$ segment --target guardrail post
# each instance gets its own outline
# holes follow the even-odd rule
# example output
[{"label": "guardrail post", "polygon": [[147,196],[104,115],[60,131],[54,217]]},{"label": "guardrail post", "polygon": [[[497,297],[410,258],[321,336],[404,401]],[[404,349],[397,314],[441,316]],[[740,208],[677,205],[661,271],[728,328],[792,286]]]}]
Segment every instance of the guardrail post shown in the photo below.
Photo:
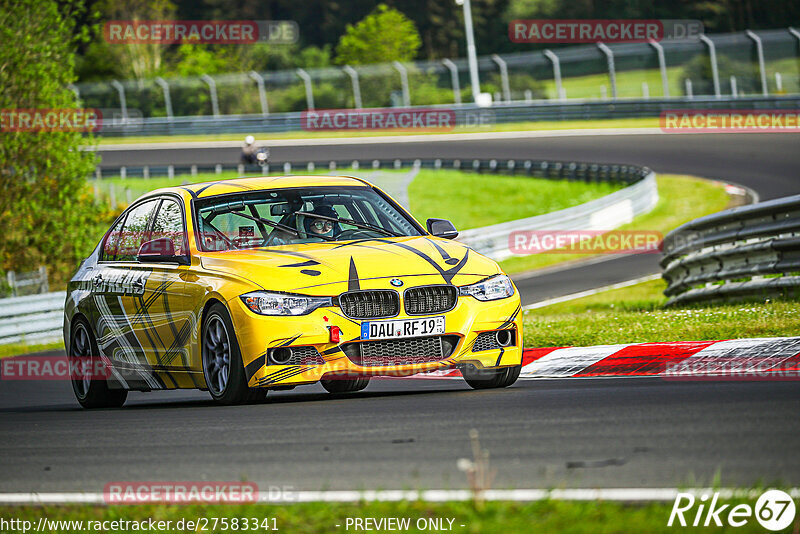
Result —
[{"label": "guardrail post", "polygon": [[707,46],[709,54],[709,58],[712,71],[712,76],[715,98],[721,98],[721,95],[719,77],[718,66],[715,46],[712,40],[703,34],[704,35],[700,35],[700,40]]},{"label": "guardrail post", "polygon": [[354,68],[349,65],[344,65],[343,70],[351,79],[352,86],[353,90],[354,102],[354,108],[359,109],[363,107],[362,103],[358,73]]},{"label": "guardrail post", "polygon": [[255,71],[251,70],[248,74],[250,78],[254,80],[257,84],[259,95],[260,103],[262,111],[262,115],[266,117],[269,113],[268,103],[266,93],[264,79],[262,75]]},{"label": "guardrail post", "polygon": [[556,88],[556,99],[564,101],[565,97],[562,85],[562,79],[560,65],[560,61],[557,55],[549,49],[545,49],[543,53],[552,63],[554,79]]},{"label": "guardrail post", "polygon": [[[798,46],[800,47],[800,31],[799,31],[791,26],[788,30],[798,41]],[[799,52],[798,56],[800,57],[800,50],[799,48]]]},{"label": "guardrail post", "polygon": [[497,54],[492,54],[491,58],[498,66],[500,70],[501,78],[501,84],[503,92],[504,99],[506,103],[511,102],[510,89],[508,75],[507,63]]},{"label": "guardrail post", "polygon": [[209,89],[212,107],[212,113],[215,118],[219,118],[219,112],[218,99],[217,94],[216,85],[213,79],[207,74],[204,74],[199,78],[208,85]]},{"label": "guardrail post", "polygon": [[314,101],[312,87],[312,81],[310,76],[303,68],[299,68],[295,71],[303,81],[305,86],[306,99],[307,103],[307,110],[315,110]]},{"label": "guardrail post", "polygon": [[687,78],[685,80],[685,92],[688,99],[693,99],[693,89],[691,79]]},{"label": "guardrail post", "polygon": [[597,45],[600,50],[604,53],[607,59],[609,77],[610,81],[612,99],[617,99],[617,87],[616,80],[615,65],[613,53],[609,47],[602,42],[598,42]]},{"label": "guardrail post", "polygon": [[768,91],[765,67],[765,64],[762,41],[759,36],[749,29],[744,33],[755,43],[759,67],[760,77],[762,88],[762,92],[763,96],[768,96]]},{"label": "guardrail post", "polygon": [[122,118],[123,122],[126,122],[128,117],[127,114],[127,105],[125,91],[123,85],[117,80],[113,80],[109,83],[117,90],[119,96],[120,106]]},{"label": "guardrail post", "polygon": [[393,65],[395,69],[399,72],[401,79],[401,85],[403,97],[404,106],[409,108],[410,104],[410,96],[408,80],[407,70],[405,66],[401,63],[397,61],[393,61]]},{"label": "guardrail post", "polygon": [[730,76],[731,96],[737,99],[738,95],[736,77],[733,75]]},{"label": "guardrail post", "polygon": [[165,103],[165,107],[168,120],[172,122],[173,116],[173,110],[172,106],[169,86],[167,82],[161,77],[156,77],[154,80],[156,84],[160,86],[162,89]]},{"label": "guardrail post", "polygon": [[451,75],[451,79],[452,87],[454,95],[454,104],[461,104],[461,96],[459,80],[458,75],[458,70],[456,64],[451,60],[446,58],[441,61],[449,70]]},{"label": "guardrail post", "polygon": [[663,97],[669,97],[669,88],[667,71],[663,46],[658,42],[654,40],[649,41],[650,46],[655,49],[657,54],[662,84]]}]

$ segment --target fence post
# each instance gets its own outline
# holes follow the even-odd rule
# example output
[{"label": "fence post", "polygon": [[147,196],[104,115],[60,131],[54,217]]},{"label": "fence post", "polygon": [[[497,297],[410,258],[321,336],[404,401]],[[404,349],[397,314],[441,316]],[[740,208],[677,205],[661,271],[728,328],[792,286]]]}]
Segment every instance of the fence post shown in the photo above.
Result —
[{"label": "fence post", "polygon": [[451,60],[446,58],[441,61],[449,70],[451,75],[451,79],[452,87],[454,95],[454,104],[461,104],[461,97],[459,80],[458,75],[458,70],[456,64]]},{"label": "fence post", "polygon": [[299,68],[295,70],[297,74],[303,81],[305,86],[306,99],[307,103],[307,110],[315,110],[314,103],[312,87],[312,81],[310,76],[303,68]]},{"label": "fence post", "polygon": [[164,98],[167,117],[170,122],[173,118],[173,110],[172,106],[169,86],[167,82],[161,77],[156,77],[154,81],[158,85],[162,88]]},{"label": "fence post", "polygon": [[399,72],[401,79],[401,85],[403,97],[404,107],[410,107],[410,96],[408,80],[407,70],[405,66],[401,63],[397,61],[393,61],[393,65],[395,69]]},{"label": "fence post", "polygon": [[491,58],[498,66],[500,70],[501,76],[501,82],[503,93],[504,99],[507,103],[511,101],[510,93],[510,89],[508,75],[507,64],[500,56],[496,54],[492,54]]},{"label": "fence post", "polygon": [[127,107],[125,91],[123,86],[118,80],[113,80],[109,83],[117,90],[119,96],[121,113],[122,117],[123,123],[127,121]]},{"label": "fence post", "polygon": [[203,81],[209,86],[209,90],[211,99],[212,109],[212,113],[215,118],[219,118],[219,110],[217,94],[216,85],[213,79],[207,74],[204,74],[199,78]]},{"label": "fence post", "polygon": [[662,45],[658,42],[650,39],[649,44],[655,49],[657,54],[662,84],[663,97],[669,97],[669,91],[668,78],[664,53]]},{"label": "fence post", "polygon": [[610,81],[611,91],[611,95],[614,100],[617,98],[617,87],[616,80],[615,65],[613,53],[609,47],[602,42],[598,42],[597,45],[600,50],[604,53],[607,59],[609,77]]},{"label": "fence post", "polygon": [[354,68],[349,65],[344,65],[343,70],[351,79],[352,86],[353,90],[354,102],[354,106],[357,110],[363,107],[362,103],[358,73]]},{"label": "fence post", "polygon": [[738,97],[737,84],[736,77],[733,75],[730,76],[731,95],[734,99]]},{"label": "fence post", "polygon": [[685,80],[685,92],[688,99],[693,99],[693,89],[691,79],[687,78]]},{"label": "fence post", "polygon": [[269,115],[269,111],[265,87],[264,78],[258,72],[250,70],[249,74],[250,78],[256,81],[258,87],[260,103],[262,111],[262,115],[266,117]]},{"label": "fence post", "polygon": [[708,47],[709,56],[712,73],[714,92],[716,98],[721,98],[721,95],[719,77],[718,66],[715,46],[712,40],[703,34],[698,38]]},{"label": "fence post", "polygon": [[768,90],[765,67],[762,39],[752,31],[748,29],[745,32],[748,37],[755,43],[759,67],[760,79],[762,87],[762,96],[768,96]]},{"label": "fence post", "polygon": [[553,72],[556,89],[556,99],[564,101],[564,95],[562,85],[562,81],[560,65],[560,61],[557,55],[549,49],[545,49],[543,53],[552,63],[553,68]]}]

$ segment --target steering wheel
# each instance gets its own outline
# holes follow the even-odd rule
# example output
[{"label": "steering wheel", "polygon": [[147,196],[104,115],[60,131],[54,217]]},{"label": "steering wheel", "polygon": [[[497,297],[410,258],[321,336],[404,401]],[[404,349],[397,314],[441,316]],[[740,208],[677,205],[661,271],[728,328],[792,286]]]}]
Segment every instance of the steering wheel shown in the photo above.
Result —
[{"label": "steering wheel", "polygon": [[342,240],[352,240],[356,239],[374,237],[375,232],[367,229],[356,228],[352,229],[344,230],[337,235],[337,239]]}]

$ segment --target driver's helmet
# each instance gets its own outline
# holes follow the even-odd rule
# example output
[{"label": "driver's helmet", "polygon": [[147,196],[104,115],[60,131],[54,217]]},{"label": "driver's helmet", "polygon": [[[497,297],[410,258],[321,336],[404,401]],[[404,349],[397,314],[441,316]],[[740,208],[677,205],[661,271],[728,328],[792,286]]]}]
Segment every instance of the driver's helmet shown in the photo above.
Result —
[{"label": "driver's helmet", "polygon": [[[334,237],[334,231],[338,229],[338,224],[334,221],[326,220],[328,219],[317,218],[312,215],[305,215],[303,222],[304,229],[309,237],[318,236]],[[314,207],[312,213],[322,215],[328,217],[338,217],[336,211],[329,205],[319,205]]]},{"label": "driver's helmet", "polygon": [[254,142],[255,141],[254,136],[250,135],[249,135],[245,137],[245,144],[248,146],[252,145]]}]

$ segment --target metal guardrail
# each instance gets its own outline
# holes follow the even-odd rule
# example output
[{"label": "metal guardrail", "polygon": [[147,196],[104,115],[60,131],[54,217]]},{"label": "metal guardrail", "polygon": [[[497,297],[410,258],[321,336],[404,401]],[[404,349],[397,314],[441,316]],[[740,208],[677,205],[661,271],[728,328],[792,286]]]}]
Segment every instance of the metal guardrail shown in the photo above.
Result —
[{"label": "metal guardrail", "polygon": [[[657,117],[662,111],[675,110],[754,109],[765,110],[800,109],[800,95],[784,96],[767,96],[678,97],[672,98],[598,100],[578,100],[571,102],[547,101],[496,103],[491,108],[483,108],[473,104],[416,106],[409,109],[449,109],[455,112],[455,131],[465,128],[472,128],[494,124],[530,121],[546,121]],[[125,121],[111,121],[103,124],[102,135],[111,137],[259,132],[272,133],[299,131],[303,129],[301,112],[215,116],[152,117]]]},{"label": "metal guardrail", "polygon": [[21,343],[46,343],[62,339],[63,315],[66,293],[62,291],[26,296],[9,298],[0,300],[0,344]]},{"label": "metal guardrail", "polygon": [[665,236],[661,266],[668,286],[664,294],[669,297],[668,305],[707,301],[722,301],[742,298],[800,294],[800,194],[765,202],[731,209],[697,219],[679,227]]}]

